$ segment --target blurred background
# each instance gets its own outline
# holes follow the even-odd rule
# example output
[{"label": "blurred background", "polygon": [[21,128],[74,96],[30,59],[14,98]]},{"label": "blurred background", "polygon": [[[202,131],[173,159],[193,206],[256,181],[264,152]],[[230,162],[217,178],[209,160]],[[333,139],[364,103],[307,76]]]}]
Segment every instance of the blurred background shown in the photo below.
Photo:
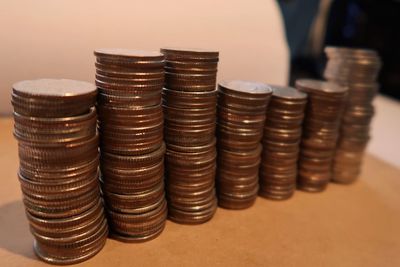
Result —
[{"label": "blurred background", "polygon": [[281,1],[279,3],[283,15],[288,43],[290,48],[291,65],[290,70],[290,84],[299,77],[321,78],[326,62],[326,58],[323,50],[325,46],[340,46],[375,49],[383,60],[383,66],[378,79],[381,86],[380,93],[400,99],[400,52],[398,48],[400,44],[400,1],[358,0],[309,0],[306,5],[301,1],[291,0]]},{"label": "blurred background", "polygon": [[40,78],[65,78],[94,81],[94,62],[93,49],[103,47],[119,47],[149,50],[157,50],[163,46],[210,48],[220,50],[219,79],[246,79],[281,85],[293,84],[295,79],[307,77],[321,79],[326,60],[323,49],[327,45],[369,48],[377,50],[383,61],[383,67],[379,77],[381,95],[376,100],[377,111],[373,123],[372,140],[368,151],[400,167],[400,145],[396,138],[400,135],[400,108],[398,103],[400,82],[400,54],[399,49],[400,1],[388,0],[256,0],[204,1],[154,0],[139,1],[123,0],[110,1],[100,0],[83,1],[75,0],[2,0],[0,4],[0,116],[11,116],[10,92],[12,84],[20,80]]},{"label": "blurred background", "polygon": [[306,1],[288,0],[278,0],[285,26],[286,36],[290,52],[289,84],[293,85],[295,80],[299,78],[311,78],[322,79],[327,59],[324,53],[324,46],[341,46],[372,49],[376,50],[382,59],[383,65],[378,80],[380,84],[380,93],[374,101],[375,109],[375,116],[372,123],[371,141],[368,146],[368,152],[377,156],[395,165],[400,168],[400,146],[398,139],[400,132],[400,106],[399,102],[400,96],[400,45],[400,1],[390,0],[310,0]]}]

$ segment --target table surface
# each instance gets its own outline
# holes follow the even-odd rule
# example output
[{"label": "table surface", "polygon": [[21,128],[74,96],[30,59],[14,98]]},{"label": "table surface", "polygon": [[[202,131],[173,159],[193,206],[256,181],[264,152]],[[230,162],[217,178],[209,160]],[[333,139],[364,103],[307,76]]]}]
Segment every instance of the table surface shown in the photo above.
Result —
[{"label": "table surface", "polygon": [[[165,266],[169,265],[180,266],[341,266],[400,266],[400,170],[374,157],[366,155],[362,176],[356,183],[347,186],[331,184],[324,193],[315,193],[296,192],[292,199],[280,202],[258,198],[254,206],[244,211],[232,211],[219,208],[211,221],[202,225],[192,226],[181,225],[168,221],[164,232],[156,239],[146,243],[134,244],[127,244],[109,239],[104,249],[92,259],[79,265],[86,266]],[[13,121],[9,118],[1,118],[0,123],[0,175],[2,183],[0,187],[0,266],[41,266],[46,265],[36,258],[32,249],[32,239],[24,213],[19,185],[16,175],[18,163],[16,142],[12,135]]]}]

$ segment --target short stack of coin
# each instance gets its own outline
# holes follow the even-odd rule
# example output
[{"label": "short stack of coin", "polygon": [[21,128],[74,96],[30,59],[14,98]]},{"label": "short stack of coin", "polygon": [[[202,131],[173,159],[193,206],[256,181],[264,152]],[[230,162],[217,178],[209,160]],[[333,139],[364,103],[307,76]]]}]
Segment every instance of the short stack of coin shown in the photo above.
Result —
[{"label": "short stack of coin", "polygon": [[350,183],[356,180],[361,170],[362,158],[370,137],[369,133],[371,120],[374,114],[374,109],[372,102],[378,91],[379,86],[376,81],[381,65],[382,65],[378,54],[372,50],[343,48],[337,47],[327,47],[325,51],[329,60],[324,75],[327,80],[343,85],[348,87],[349,91],[347,105],[343,117],[340,131],[340,135],[333,166],[333,181],[341,183]]},{"label": "short stack of coin", "polygon": [[18,176],[20,181],[26,213],[34,239],[34,251],[40,259],[53,264],[74,264],[85,260],[93,256],[101,250],[105,243],[108,233],[108,228],[100,195],[98,175],[99,154],[98,149],[98,136],[96,130],[97,115],[94,106],[96,99],[96,87],[91,83],[70,80],[43,79],[18,82],[13,85],[12,102],[14,109],[14,119],[15,123],[14,134],[18,142],[20,165]]},{"label": "short stack of coin", "polygon": [[304,116],[304,111],[307,101],[307,95],[293,88],[289,87],[272,86],[273,92],[268,108],[266,121],[264,129],[262,161],[260,167],[260,189],[259,194],[264,197],[276,200],[282,200],[290,198],[293,194],[296,188],[297,174],[297,165],[302,129],[302,124]]},{"label": "short stack of coin", "polygon": [[169,218],[176,222],[186,224],[198,224],[203,223],[211,219],[216,211],[217,203],[215,188],[216,156],[215,126],[216,120],[216,78],[219,53],[215,51],[178,49],[172,48],[162,48],[161,52],[165,55],[166,60],[165,69],[165,88],[163,93],[165,120],[165,138],[167,145],[166,159],[167,191],[169,210]]},{"label": "short stack of coin", "polygon": [[165,146],[163,142],[163,115],[161,103],[161,95],[164,82],[164,57],[161,53],[121,49],[98,49],[94,51],[96,58],[96,83],[98,90],[98,104],[101,160],[101,173],[102,191],[104,198],[112,237],[125,242],[140,242],[149,240],[156,237],[163,231],[167,215],[167,206],[164,194],[164,162]]},{"label": "short stack of coin", "polygon": [[347,96],[347,88],[333,83],[316,80],[301,79],[296,81],[296,88],[299,90],[308,94],[308,98],[303,126],[300,154],[298,163],[299,167],[297,184],[299,189],[310,192],[318,192],[324,190],[332,177],[332,164],[339,132],[339,128]]},{"label": "short stack of coin", "polygon": [[244,209],[253,205],[256,199],[259,189],[258,176],[261,157],[262,146],[260,142],[262,138],[267,108],[270,97],[272,93],[272,89],[267,85],[261,83],[246,81],[234,80],[220,83],[218,87],[218,128],[217,132],[218,140],[218,163],[217,178],[218,200],[221,207],[232,209]]}]

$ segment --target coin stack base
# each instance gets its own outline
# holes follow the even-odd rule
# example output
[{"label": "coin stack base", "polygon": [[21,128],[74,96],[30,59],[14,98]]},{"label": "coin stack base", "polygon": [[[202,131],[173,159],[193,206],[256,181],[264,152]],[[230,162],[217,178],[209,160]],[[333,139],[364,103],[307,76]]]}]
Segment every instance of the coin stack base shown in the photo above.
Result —
[{"label": "coin stack base", "polygon": [[274,200],[284,200],[290,198],[294,193],[296,188],[297,172],[297,165],[302,129],[302,124],[304,116],[304,111],[307,100],[307,95],[293,88],[287,87],[272,86],[273,92],[268,108],[266,121],[264,129],[262,161],[260,167],[260,188],[259,195]]},{"label": "coin stack base", "polygon": [[229,209],[245,209],[251,207],[256,200],[259,189],[258,175],[259,173],[260,157],[262,149],[260,142],[262,138],[267,106],[273,90],[265,84],[247,81],[227,81],[219,84],[218,99],[218,159],[217,182],[218,196],[219,206]]},{"label": "coin stack base", "polygon": [[43,79],[41,80],[25,81],[14,84],[13,88],[14,122],[15,120],[14,135],[18,141],[18,148],[20,163],[18,175],[23,195],[23,200],[31,232],[34,237],[34,251],[39,258],[46,262],[54,264],[73,264],[87,260],[99,252],[105,244],[108,233],[108,228],[100,195],[98,164],[99,164],[98,137],[96,130],[96,111],[94,107],[96,87],[89,83],[69,80]]},{"label": "coin stack base", "polygon": [[124,242],[142,242],[150,240],[158,236],[163,231],[167,215],[167,207],[164,190],[164,161],[165,145],[163,141],[163,115],[161,103],[161,97],[164,80],[164,57],[162,53],[122,49],[97,49],[94,53],[96,57],[96,83],[98,90],[99,129],[101,140],[101,181],[103,194],[110,227],[111,237]]},{"label": "coin stack base", "polygon": [[315,80],[300,79],[296,81],[296,88],[301,91],[308,94],[308,100],[305,113],[298,165],[299,166],[297,183],[299,189],[310,192],[319,192],[325,190],[332,177],[332,164],[335,151],[340,123],[346,102],[347,92],[347,88],[332,83]]},{"label": "coin stack base", "polygon": [[333,165],[333,181],[346,184],[354,182],[358,177],[360,173],[364,151],[370,139],[370,123],[374,114],[374,109],[372,102],[378,91],[379,86],[376,82],[377,77],[381,66],[381,62],[377,53],[373,50],[344,48],[338,47],[328,47],[325,49],[328,59],[328,63],[323,76],[328,80],[349,88],[349,94],[341,125],[339,138]]},{"label": "coin stack base", "polygon": [[167,144],[166,161],[167,193],[169,208],[169,218],[177,223],[188,224],[198,224],[203,223],[211,219],[216,211],[217,203],[215,188],[216,154],[215,142],[216,101],[216,92],[215,87],[219,52],[214,51],[196,50],[189,50],[173,48],[162,48],[161,52],[166,56],[165,72],[166,78],[165,87],[163,91],[163,101],[165,117],[165,140]]},{"label": "coin stack base", "polygon": [[158,236],[163,231],[167,214],[167,208],[164,190],[164,164],[163,160],[165,152],[165,143],[159,149],[151,153],[131,156],[106,153],[102,153],[101,161],[103,193],[106,205],[111,231],[111,237],[118,240],[126,242],[142,242],[150,240]]}]

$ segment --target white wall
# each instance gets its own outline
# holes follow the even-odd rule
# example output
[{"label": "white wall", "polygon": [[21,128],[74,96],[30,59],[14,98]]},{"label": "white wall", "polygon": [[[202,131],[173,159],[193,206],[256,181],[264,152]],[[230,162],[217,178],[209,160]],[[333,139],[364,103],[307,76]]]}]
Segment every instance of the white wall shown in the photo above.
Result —
[{"label": "white wall", "polygon": [[400,102],[394,99],[380,95],[374,99],[375,113],[376,113],[372,121],[371,128],[371,136],[372,138],[368,146],[368,152],[399,168],[400,170],[400,144],[399,140],[400,132],[400,125],[399,121],[400,115]]},{"label": "white wall", "polygon": [[129,0],[113,1],[91,0],[1,0],[0,8],[0,114],[11,113],[10,96],[11,85],[19,80],[48,77],[60,77],[92,81],[94,76],[94,63],[93,49],[100,47],[119,47],[150,50],[157,50],[162,46],[171,46],[219,49],[221,53],[218,79],[249,79],[285,85],[288,76],[289,56],[284,34],[283,23],[275,0],[231,0],[227,1],[209,0],[198,1],[190,0],[143,0],[139,1]]}]

